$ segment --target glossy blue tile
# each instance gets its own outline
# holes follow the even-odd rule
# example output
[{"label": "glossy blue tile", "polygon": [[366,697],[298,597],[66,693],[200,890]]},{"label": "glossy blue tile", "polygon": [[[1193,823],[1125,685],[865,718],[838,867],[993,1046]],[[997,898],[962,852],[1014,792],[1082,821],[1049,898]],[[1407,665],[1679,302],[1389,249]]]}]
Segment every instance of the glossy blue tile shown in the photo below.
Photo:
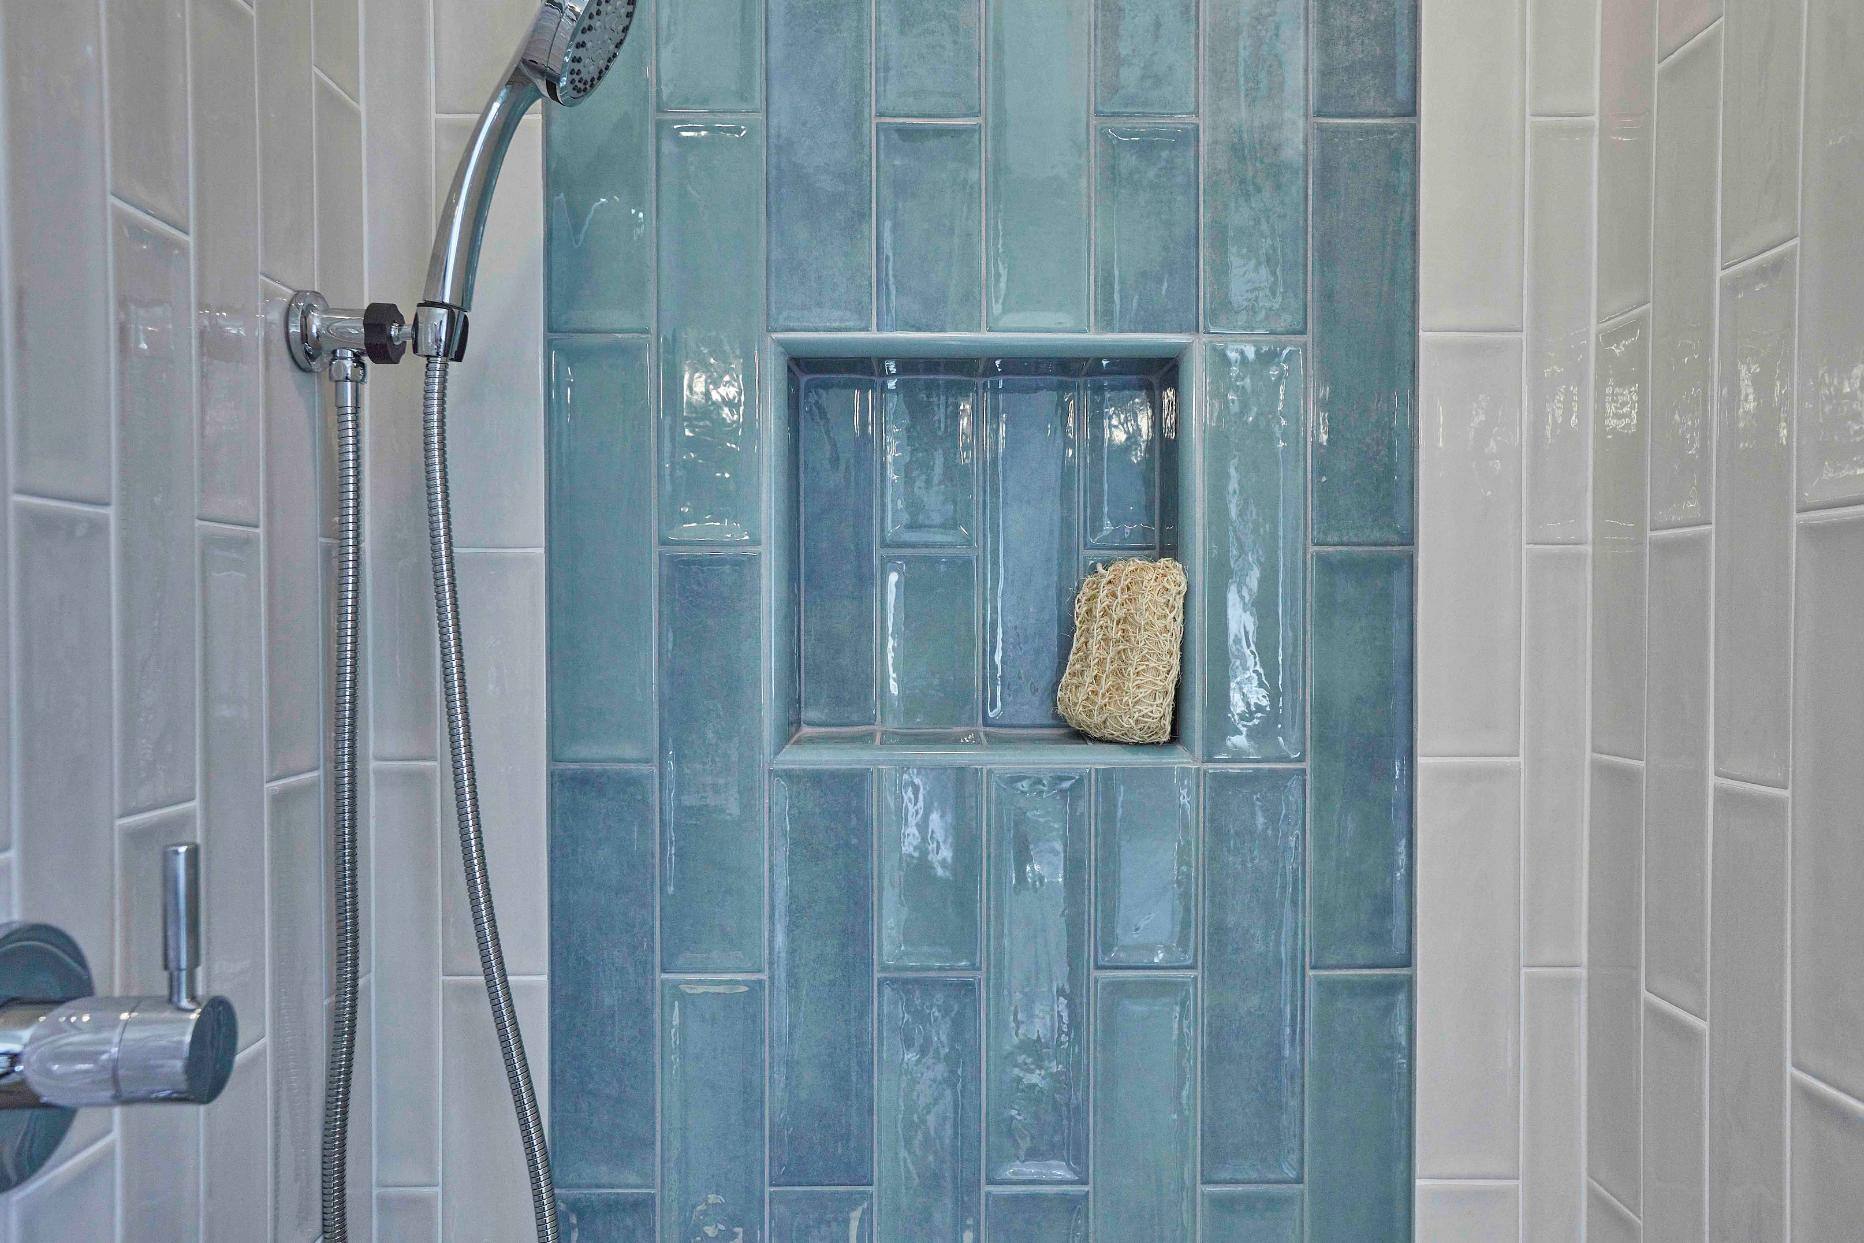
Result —
[{"label": "glossy blue tile", "polygon": [[[677,542],[755,542],[759,537],[759,352],[763,328],[763,298],[757,282],[743,275],[762,271],[763,137],[756,123],[689,124],[662,122],[659,129],[658,252],[660,403],[660,511],[662,539]],[[716,6],[667,5],[664,9],[708,10]]]},{"label": "glossy blue tile", "polygon": [[1302,776],[1296,772],[1212,770],[1204,778],[1203,1118],[1201,1175],[1206,1183],[1289,1183],[1301,1178],[1304,1008],[1304,948],[1303,903],[1305,795]]},{"label": "glossy blue tile", "polygon": [[955,767],[885,769],[880,771],[880,965],[886,970],[979,968],[983,823],[981,770]]},{"label": "glossy blue tile", "polygon": [[1135,975],[1099,979],[1094,1020],[1095,1065],[1093,1211],[1095,1238],[1105,1243],[1150,1243],[1155,1240],[1192,1239],[1195,1230],[1197,1185],[1196,1150],[1197,1014],[1193,979]]},{"label": "glossy blue tile", "polygon": [[822,1191],[772,1190],[770,1201],[771,1243],[872,1243],[874,1236],[874,1205],[871,1193],[864,1191]]},{"label": "glossy blue tile", "polygon": [[979,329],[982,299],[981,179],[981,132],[979,126],[882,124],[876,130],[878,168],[876,257],[878,326],[881,331],[974,331]]},{"label": "glossy blue tile", "polygon": [[559,1215],[567,1237],[579,1243],[653,1243],[657,1240],[654,1196],[651,1192],[568,1191],[559,1193]]},{"label": "glossy blue tile", "polygon": [[1152,550],[1160,543],[1159,508],[1162,434],[1154,381],[1143,377],[1089,377],[1084,384],[1085,543],[1088,548]]},{"label": "glossy blue tile", "polygon": [[979,713],[976,557],[970,554],[901,556],[887,560],[882,568],[881,726],[894,729],[916,729],[961,726],[976,723]]},{"label": "glossy blue tile", "polygon": [[643,769],[559,767],[552,772],[549,846],[551,1144],[558,1181],[567,1187],[650,1188],[655,1184],[655,1086],[654,855],[656,844],[653,774]]},{"label": "glossy blue tile", "polygon": [[1205,756],[1213,760],[1299,759],[1305,745],[1306,443],[1305,412],[1305,356],[1301,347],[1211,344],[1204,353],[1205,562],[1204,566]]},{"label": "glossy blue tile", "polygon": [[765,1210],[764,985],[760,980],[668,981],[662,983],[661,1050],[663,1085],[661,1217],[661,1243],[689,1243],[693,1238],[762,1241]]},{"label": "glossy blue tile", "polygon": [[878,389],[884,442],[885,544],[897,546],[973,546],[977,538],[977,466],[981,411],[977,383],[969,378],[929,376],[884,379]]},{"label": "glossy blue tile", "polygon": [[1302,1192],[1299,1187],[1209,1189],[1203,1193],[1200,1243],[1302,1243],[1303,1216]]},{"label": "glossy blue tile", "polygon": [[986,1243],[1087,1243],[1089,1236],[1089,1195],[1085,1192],[991,1192],[987,1198]]},{"label": "glossy blue tile", "polygon": [[879,1118],[880,1152],[877,1191],[881,1243],[915,1243],[919,1240],[976,1238],[981,1181],[981,1055],[978,1022],[978,983],[971,979],[882,979],[880,982],[881,1042]]},{"label": "glossy blue tile", "polygon": [[1088,1139],[1087,988],[1089,969],[1087,869],[1089,827],[1088,774],[994,772],[989,787],[990,950],[987,964],[988,1092],[987,1148],[990,1179],[999,1182],[1082,1182],[1087,1178]]},{"label": "glossy blue tile", "polygon": [[[554,332],[650,332],[653,324],[652,289],[653,242],[650,222],[653,188],[653,105],[650,71],[652,39],[638,37],[627,40],[598,90],[577,107],[545,111],[548,325]],[[651,19],[644,4],[635,19],[644,25]]]},{"label": "glossy blue tile", "polygon": [[875,601],[873,384],[871,380],[813,377],[805,380],[798,414],[800,535],[802,724],[809,725],[851,725],[875,723],[874,612]]},{"label": "glossy blue tile", "polygon": [[1098,958],[1100,966],[1191,966],[1194,960],[1194,915],[1197,899],[1197,820],[1196,771],[1190,768],[1103,768],[1095,774],[1095,830]]},{"label": "glossy blue tile", "polygon": [[768,16],[769,95],[768,193],[770,327],[774,329],[867,329],[873,310],[870,55],[873,33],[873,0],[770,0]]},{"label": "glossy blue tile", "polygon": [[986,247],[989,330],[1081,330],[1088,326],[1088,130],[1091,0],[996,0],[989,7],[987,152],[989,184]]},{"label": "glossy blue tile", "polygon": [[1417,112],[1417,0],[1314,0],[1314,112],[1318,117],[1409,117]]},{"label": "glossy blue tile", "polygon": [[1095,229],[1095,317],[1101,330],[1117,332],[1167,332],[1195,330],[1197,319],[1198,255],[1198,128],[1193,125],[1150,125],[1146,126],[1104,126],[1099,129]]},{"label": "glossy blue tile", "polygon": [[1096,108],[1103,115],[1189,115],[1197,109],[1197,0],[1099,0],[1096,27]]},{"label": "glossy blue tile", "polygon": [[979,116],[979,0],[877,0],[876,63],[877,108],[880,116],[927,118]]},{"label": "glossy blue tile", "polygon": [[549,699],[552,758],[561,761],[647,761],[653,759],[653,585],[655,580],[649,361],[645,338],[564,337],[552,339],[549,421]]},{"label": "glossy blue tile", "polygon": [[1314,180],[1315,316],[1313,344],[1317,408],[1313,422],[1313,539],[1318,544],[1410,544],[1413,532],[1416,381],[1416,130],[1412,125],[1318,125]]},{"label": "glossy blue tile", "polygon": [[1405,1243],[1411,1239],[1412,1171],[1412,988],[1409,974],[1317,975],[1313,977],[1313,1028],[1309,1083],[1308,1240],[1312,1243],[1363,1243],[1368,1239]]},{"label": "glossy blue tile", "polygon": [[771,1180],[776,1185],[855,1186],[871,1182],[873,1141],[872,950],[873,783],[869,770],[800,771],[773,776],[771,802],[771,990],[770,1146]]},{"label": "glossy blue tile", "polygon": [[1300,333],[1307,319],[1307,6],[1304,0],[1237,0],[1210,6],[1205,18],[1206,90],[1203,109],[1205,142],[1204,316],[1207,330],[1216,332]]},{"label": "glossy blue tile", "polygon": [[1005,377],[985,382],[986,544],[984,709],[986,726],[1059,725],[1054,696],[1068,655],[1079,554],[1076,502],[1079,388],[1074,380],[1037,377]]},{"label": "glossy blue tile", "polygon": [[656,14],[658,94],[660,108],[672,111],[755,111],[760,105],[763,74],[761,55],[764,41],[762,0],[660,0]]},{"label": "glossy blue tile", "polygon": [[764,794],[761,753],[759,652],[759,563],[752,554],[664,554],[660,581],[661,757],[661,956],[663,969],[672,972],[755,972],[763,967]]}]

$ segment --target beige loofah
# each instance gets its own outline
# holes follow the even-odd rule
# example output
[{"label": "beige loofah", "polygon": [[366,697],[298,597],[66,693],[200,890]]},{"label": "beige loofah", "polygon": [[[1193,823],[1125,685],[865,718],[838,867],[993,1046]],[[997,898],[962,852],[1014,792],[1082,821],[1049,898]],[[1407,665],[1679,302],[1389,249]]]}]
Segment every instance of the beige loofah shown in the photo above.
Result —
[{"label": "beige loofah", "polygon": [[1154,562],[1133,559],[1113,562],[1090,575],[1080,589],[1075,608],[1075,634],[1066,670],[1058,690],[1057,703],[1061,716],[1078,731],[1100,740],[1131,743],[1161,743],[1170,739],[1176,690],[1180,674],[1186,577],[1179,562],[1169,558]]}]

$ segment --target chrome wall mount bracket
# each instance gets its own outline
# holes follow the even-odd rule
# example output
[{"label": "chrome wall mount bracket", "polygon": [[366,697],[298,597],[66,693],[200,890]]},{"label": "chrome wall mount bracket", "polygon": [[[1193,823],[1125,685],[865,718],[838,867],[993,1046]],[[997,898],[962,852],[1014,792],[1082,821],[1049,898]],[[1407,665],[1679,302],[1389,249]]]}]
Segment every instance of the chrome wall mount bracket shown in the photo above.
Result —
[{"label": "chrome wall mount bracket", "polygon": [[414,331],[394,303],[372,303],[362,310],[333,309],[323,294],[305,289],[294,294],[287,305],[284,324],[288,352],[301,371],[313,372],[343,354],[381,364],[398,364],[414,337]]}]

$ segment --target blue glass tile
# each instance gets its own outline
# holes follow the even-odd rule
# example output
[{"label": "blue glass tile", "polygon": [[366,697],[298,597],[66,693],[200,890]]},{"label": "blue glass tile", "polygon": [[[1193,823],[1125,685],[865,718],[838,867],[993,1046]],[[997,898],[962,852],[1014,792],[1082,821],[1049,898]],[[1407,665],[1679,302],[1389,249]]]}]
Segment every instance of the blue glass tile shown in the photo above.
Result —
[{"label": "blue glass tile", "polygon": [[878,326],[881,331],[974,331],[979,327],[982,281],[981,196],[981,134],[978,126],[883,124],[877,128],[877,232]]},{"label": "blue glass tile", "polygon": [[1088,326],[1088,123],[1091,15],[1090,0],[997,0],[989,6],[987,155],[990,187],[987,224],[988,328],[992,330],[1081,330]]},{"label": "blue glass tile", "polygon": [[976,382],[965,377],[895,377],[882,382],[879,396],[884,433],[885,543],[895,546],[972,546],[977,539],[977,466],[980,408]]},{"label": "blue glass tile", "polygon": [[650,83],[651,39],[638,37],[626,41],[598,90],[576,108],[556,108],[545,111],[545,167],[547,175],[548,325],[555,332],[649,332],[652,327],[652,237],[649,218],[653,188],[652,88]]},{"label": "blue glass tile", "polygon": [[1206,773],[1204,793],[1205,881],[1203,983],[1204,988],[1203,1047],[1204,1081],[1202,1159],[1204,1182],[1293,1182],[1301,1177],[1304,965],[1303,896],[1305,799],[1300,773],[1213,770]]},{"label": "blue glass tile", "polygon": [[877,1189],[881,1243],[915,1243],[924,1239],[959,1240],[976,1237],[980,1183],[981,1056],[978,1023],[978,984],[971,979],[881,980],[881,1044],[879,1117],[880,1153]]},{"label": "blue glass tile", "polygon": [[636,769],[558,767],[552,773],[549,848],[551,1110],[551,1139],[557,1177],[566,1186],[651,1188],[655,1183],[654,857],[656,838],[652,772]]},{"label": "blue glass tile", "polygon": [[1204,1192],[1200,1243],[1302,1243],[1302,1190],[1298,1187],[1211,1189]]},{"label": "blue glass tile", "polygon": [[986,382],[986,503],[987,539],[984,696],[985,724],[993,726],[1058,725],[1055,695],[1068,654],[1079,559],[1076,506],[1078,386],[1072,379],[1006,377]]},{"label": "blue glass tile", "polygon": [[987,1216],[986,1243],[1086,1243],[1089,1238],[1089,1195],[1085,1192],[991,1192],[987,1198]]},{"label": "blue glass tile", "polygon": [[1103,330],[1118,332],[1194,331],[1197,321],[1198,247],[1198,131],[1195,125],[1103,126],[1099,128],[1096,218],[1096,321]]},{"label": "blue glass tile", "polygon": [[1189,978],[1130,975],[1099,980],[1095,1013],[1094,1193],[1092,1197],[1095,1237],[1108,1243],[1193,1238],[1196,1216],[1196,1019],[1193,981]]},{"label": "blue glass tile", "polygon": [[771,869],[771,1006],[770,1159],[773,1185],[856,1186],[871,1182],[873,1141],[872,950],[873,783],[869,771],[804,770],[773,777]]},{"label": "blue glass tile", "polygon": [[1189,115],[1197,110],[1197,0],[1098,0],[1096,62],[1097,66],[1097,110],[1104,115]]},{"label": "blue glass tile", "polygon": [[1314,686],[1312,780],[1312,964],[1317,967],[1397,967],[1409,965],[1411,946],[1411,831],[1413,767],[1412,566],[1408,555],[1358,552],[1316,553],[1313,592]]},{"label": "blue glass tile", "polygon": [[1192,768],[1101,768],[1095,776],[1095,819],[1098,957],[1101,966],[1191,966],[1194,954],[1194,914],[1197,897],[1197,824],[1196,773]]},{"label": "blue glass tile", "polygon": [[1204,437],[1206,529],[1204,578],[1206,757],[1220,760],[1300,758],[1305,743],[1305,545],[1306,499],[1305,358],[1300,347],[1211,344],[1205,351]]},{"label": "blue glass tile", "polygon": [[1031,774],[998,772],[991,775],[989,796],[990,924],[987,1021],[989,1026],[988,1159],[991,1180],[1015,1182],[1082,1182],[1087,1177],[1088,1129],[1086,1022],[1089,947],[1087,926],[1088,778],[1084,773]]},{"label": "blue glass tile", "polygon": [[656,1232],[654,1195],[650,1192],[571,1191],[559,1193],[559,1217],[566,1237],[578,1243],[656,1243]]},{"label": "blue glass tile", "polygon": [[874,614],[874,443],[872,381],[823,377],[806,379],[798,417],[801,529],[801,640],[802,722],[806,725],[850,725],[875,723]]},{"label": "blue glass tile", "polygon": [[1314,183],[1315,310],[1314,339],[1315,390],[1319,404],[1313,422],[1313,539],[1318,544],[1407,544],[1413,533],[1416,379],[1416,130],[1410,125],[1317,126]]},{"label": "blue glass tile", "polygon": [[1404,1243],[1411,1239],[1412,1174],[1411,981],[1407,974],[1367,976],[1317,975],[1313,978],[1313,1042],[1310,1077],[1310,1118],[1308,1234],[1309,1243],[1363,1243],[1367,1239]]},{"label": "blue glass tile", "polygon": [[1139,377],[1089,378],[1085,383],[1085,542],[1089,548],[1151,550],[1159,544],[1160,443],[1162,439],[1153,381]]},{"label": "blue glass tile", "polygon": [[660,593],[661,731],[661,950],[663,969],[672,972],[748,972],[762,969],[764,861],[759,668],[759,564],[751,554],[663,556]]},{"label": "blue glass tile", "polygon": [[1206,16],[1205,179],[1205,321],[1213,332],[1299,333],[1305,329],[1307,312],[1307,6],[1304,0],[1236,0],[1211,6]]},{"label": "blue glass tile", "polygon": [[954,767],[881,769],[880,790],[881,966],[885,969],[975,969],[980,965],[979,950],[983,826],[980,770]]},{"label": "blue glass tile", "polygon": [[664,110],[727,111],[757,111],[761,101],[764,0],[660,0],[656,15],[659,106]]},{"label": "blue glass tile", "polygon": [[872,0],[771,0],[769,7],[768,191],[770,320],[772,329],[866,329],[873,311],[870,56],[873,25]]},{"label": "blue glass tile", "polygon": [[883,622],[881,724],[887,728],[910,729],[948,727],[977,722],[979,710],[976,558],[970,554],[905,556],[888,560],[883,567]]},{"label": "blue glass tile", "polygon": [[940,118],[978,116],[980,111],[979,64],[979,0],[878,0],[876,85],[878,115],[889,117]]},{"label": "blue glass tile", "polygon": [[765,1208],[764,986],[761,981],[663,981],[662,1024],[663,1125],[661,1243],[690,1243],[692,1239],[762,1240]]},{"label": "blue glass tile", "polygon": [[771,1243],[872,1243],[874,1236],[874,1208],[872,1195],[865,1191],[819,1191],[773,1190],[770,1200]]},{"label": "blue glass tile", "polygon": [[[661,538],[678,542],[755,542],[759,536],[759,352],[763,329],[763,300],[759,282],[744,275],[762,272],[763,137],[755,123],[681,124],[662,122],[659,131],[658,222],[661,509]],[[716,6],[667,4],[664,9],[709,10]]]},{"label": "blue glass tile", "polygon": [[1314,111],[1318,117],[1408,117],[1416,114],[1417,88],[1417,0],[1314,0]]},{"label": "blue glass tile", "polygon": [[550,609],[549,698],[552,757],[561,761],[647,761],[653,758],[653,633],[654,528],[648,348],[645,339],[557,338],[551,342],[549,539],[548,544]]}]

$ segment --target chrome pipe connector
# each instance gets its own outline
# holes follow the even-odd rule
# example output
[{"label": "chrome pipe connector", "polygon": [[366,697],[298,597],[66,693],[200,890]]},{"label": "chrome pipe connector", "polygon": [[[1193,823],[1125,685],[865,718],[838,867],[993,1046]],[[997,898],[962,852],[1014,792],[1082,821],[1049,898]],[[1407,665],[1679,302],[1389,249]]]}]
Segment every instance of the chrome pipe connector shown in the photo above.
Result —
[{"label": "chrome pipe connector", "polygon": [[383,364],[399,363],[413,339],[414,331],[393,303],[373,303],[361,310],[333,309],[321,293],[307,290],[295,293],[286,307],[284,327],[289,355],[300,369],[311,373],[345,353]]}]

